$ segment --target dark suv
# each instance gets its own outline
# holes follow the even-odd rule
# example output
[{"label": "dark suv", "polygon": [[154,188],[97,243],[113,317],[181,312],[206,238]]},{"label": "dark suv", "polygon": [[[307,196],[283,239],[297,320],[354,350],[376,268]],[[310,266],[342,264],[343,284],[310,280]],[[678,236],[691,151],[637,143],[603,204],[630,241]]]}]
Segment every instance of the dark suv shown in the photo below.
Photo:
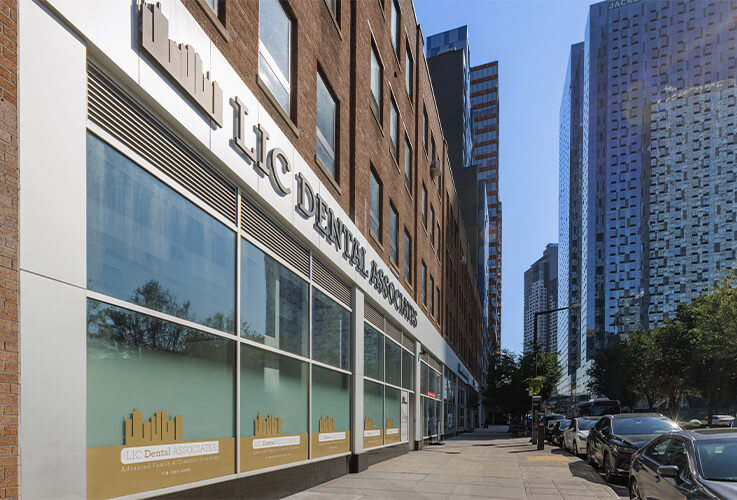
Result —
[{"label": "dark suv", "polygon": [[609,415],[603,416],[588,433],[586,454],[587,460],[590,464],[602,467],[607,481],[611,481],[628,473],[631,457],[638,449],[644,446],[654,438],[662,434],[682,430],[676,423],[660,414],[651,413],[631,414]]},{"label": "dark suv", "polygon": [[704,429],[702,430],[671,433],[659,437],[633,455],[629,483],[631,499],[700,499],[715,498],[726,499],[737,498],[737,429]]}]

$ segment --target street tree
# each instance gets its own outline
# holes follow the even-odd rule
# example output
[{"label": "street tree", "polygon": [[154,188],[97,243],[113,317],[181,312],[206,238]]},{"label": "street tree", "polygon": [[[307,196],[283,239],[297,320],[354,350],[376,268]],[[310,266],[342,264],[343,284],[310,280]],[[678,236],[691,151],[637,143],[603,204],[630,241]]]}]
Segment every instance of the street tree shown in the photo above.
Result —
[{"label": "street tree", "polygon": [[552,396],[562,375],[562,368],[558,359],[557,353],[548,351],[538,351],[537,358],[537,375],[535,372],[535,352],[529,351],[522,356],[521,363],[522,377],[525,382],[525,391],[528,386],[528,381],[537,376],[541,377],[542,385],[539,394],[544,402]]}]

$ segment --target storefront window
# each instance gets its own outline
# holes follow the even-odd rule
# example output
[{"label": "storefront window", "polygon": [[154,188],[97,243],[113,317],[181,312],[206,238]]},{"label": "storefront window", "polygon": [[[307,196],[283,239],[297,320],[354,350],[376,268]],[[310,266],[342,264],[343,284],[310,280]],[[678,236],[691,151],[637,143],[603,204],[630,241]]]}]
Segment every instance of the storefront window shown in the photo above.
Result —
[{"label": "storefront window", "polygon": [[89,289],[177,317],[235,334],[235,233],[92,134],[87,134],[87,284]]},{"label": "storefront window", "polygon": [[384,335],[366,322],[364,325],[364,375],[379,381],[384,381]]},{"label": "storefront window", "polygon": [[389,387],[385,387],[385,413],[384,418],[385,440],[385,444],[389,444],[395,442],[399,442],[401,439],[400,433],[401,419],[401,390]]},{"label": "storefront window", "polygon": [[249,345],[241,344],[241,382],[240,386],[241,396],[240,430],[241,434],[241,470],[253,470],[308,459],[308,364],[293,358],[260,349]]},{"label": "storefront window", "polygon": [[428,373],[429,369],[427,365],[423,363],[421,363],[421,392],[423,395],[427,394],[428,388]]},{"label": "storefront window", "polygon": [[313,365],[312,372],[312,432],[320,432],[320,419],[325,416],[330,416],[334,421],[333,430],[338,431],[350,430],[350,375]]},{"label": "storefront window", "polygon": [[386,377],[385,382],[393,385],[400,386],[401,384],[401,347],[391,340],[386,339],[385,343],[386,347],[386,370],[385,368]]},{"label": "storefront window", "polygon": [[166,411],[170,417],[181,416],[183,421],[182,441],[206,440],[233,438],[235,426],[235,342],[221,337],[95,301],[89,299],[87,311],[87,447],[126,445],[124,424],[134,411],[140,412],[145,422],[158,411]]},{"label": "storefront window", "polygon": [[382,437],[383,421],[384,385],[366,380],[364,382],[364,447],[383,445]]},{"label": "storefront window", "polygon": [[317,289],[313,287],[312,336],[312,358],[318,361],[329,364],[350,371],[350,312],[345,309]]},{"label": "storefront window", "polygon": [[248,339],[303,356],[308,356],[308,297],[309,289],[307,283],[249,242],[244,239],[242,243],[241,294],[241,336]]},{"label": "storefront window", "polygon": [[307,363],[287,356],[280,355],[247,345],[241,345],[241,436],[254,436],[254,421],[260,413],[265,420],[270,413],[281,420],[281,431],[283,435],[307,433]]},{"label": "storefront window", "polygon": [[402,350],[402,387],[411,391],[414,391],[414,369],[415,365],[414,360],[414,355],[406,350]]}]

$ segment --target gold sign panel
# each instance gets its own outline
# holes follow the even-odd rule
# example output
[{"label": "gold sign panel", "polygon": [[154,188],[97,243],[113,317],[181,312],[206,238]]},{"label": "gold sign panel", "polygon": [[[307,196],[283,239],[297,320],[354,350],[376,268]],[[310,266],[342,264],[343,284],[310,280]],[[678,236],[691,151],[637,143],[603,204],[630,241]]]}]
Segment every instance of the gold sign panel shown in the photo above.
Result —
[{"label": "gold sign panel", "polygon": [[312,457],[315,458],[350,452],[350,431],[335,431],[335,419],[329,415],[320,417],[319,424],[319,433],[313,433],[311,438],[312,440]]},{"label": "gold sign panel", "polygon": [[395,426],[394,419],[392,418],[387,418],[386,427],[384,431],[384,444],[389,444],[396,443],[400,442],[401,438],[400,433],[400,428]]},{"label": "gold sign panel", "polygon": [[235,438],[187,441],[183,441],[183,416],[168,418],[166,412],[158,411],[144,423],[142,413],[136,409],[129,418],[124,418],[125,445],[87,448],[87,497],[93,499],[114,497],[202,480],[235,473]]},{"label": "gold sign panel", "polygon": [[260,412],[254,420],[254,437],[242,437],[240,442],[241,450],[240,471],[248,471],[271,467],[308,459],[308,433],[287,435],[282,435],[282,418],[269,414],[265,419]]},{"label": "gold sign panel", "polygon": [[363,443],[365,449],[380,446],[383,444],[383,433],[382,429],[374,429],[374,421],[372,417],[366,417],[364,420]]}]

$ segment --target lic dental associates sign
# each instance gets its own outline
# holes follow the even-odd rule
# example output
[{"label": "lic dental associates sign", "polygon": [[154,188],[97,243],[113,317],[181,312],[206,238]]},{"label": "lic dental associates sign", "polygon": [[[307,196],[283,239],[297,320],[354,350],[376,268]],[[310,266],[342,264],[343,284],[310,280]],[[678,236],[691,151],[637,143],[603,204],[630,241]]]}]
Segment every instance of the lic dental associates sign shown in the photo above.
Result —
[{"label": "lic dental associates sign", "polygon": [[217,455],[219,452],[219,441],[205,441],[203,442],[181,443],[161,445],[142,446],[134,447],[125,447],[121,449],[120,454],[121,463],[126,465],[179,458],[184,458],[208,455]]}]

